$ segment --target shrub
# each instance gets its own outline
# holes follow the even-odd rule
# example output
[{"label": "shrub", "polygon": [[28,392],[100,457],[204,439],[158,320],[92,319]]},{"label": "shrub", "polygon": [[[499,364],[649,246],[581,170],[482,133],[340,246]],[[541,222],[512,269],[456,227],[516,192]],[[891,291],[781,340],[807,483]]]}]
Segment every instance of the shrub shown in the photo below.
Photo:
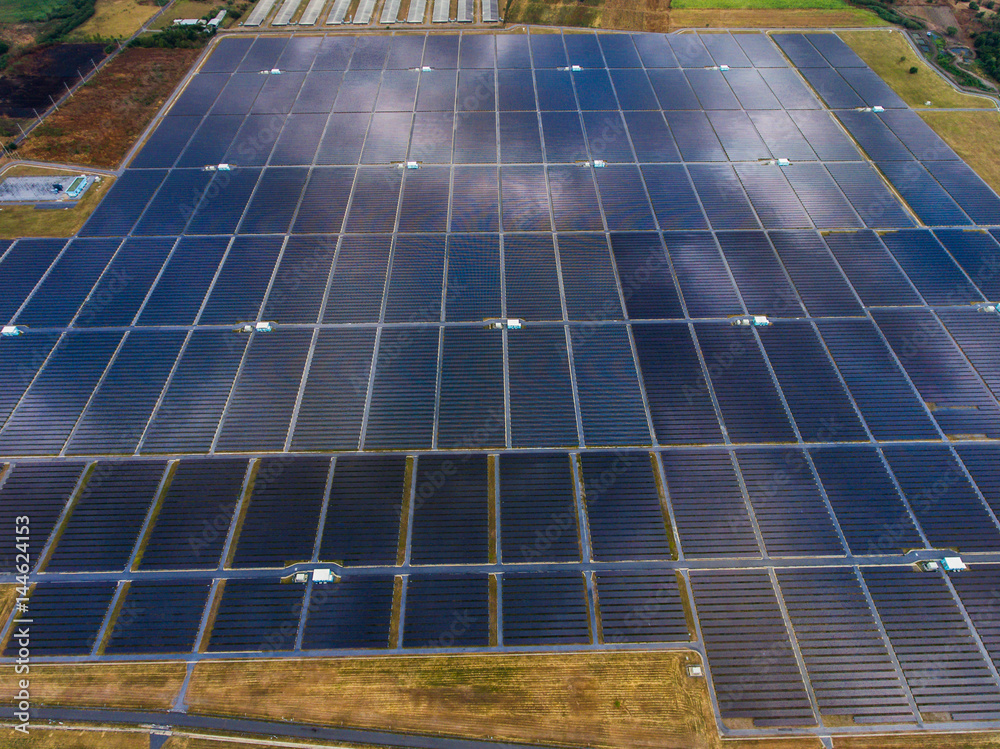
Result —
[{"label": "shrub", "polygon": [[918,67],[916,66],[912,66],[908,69],[910,74],[914,74],[918,73]]},{"label": "shrub", "polygon": [[956,27],[952,26],[948,26],[946,30],[946,34],[953,37],[957,35],[958,34],[958,30]]}]

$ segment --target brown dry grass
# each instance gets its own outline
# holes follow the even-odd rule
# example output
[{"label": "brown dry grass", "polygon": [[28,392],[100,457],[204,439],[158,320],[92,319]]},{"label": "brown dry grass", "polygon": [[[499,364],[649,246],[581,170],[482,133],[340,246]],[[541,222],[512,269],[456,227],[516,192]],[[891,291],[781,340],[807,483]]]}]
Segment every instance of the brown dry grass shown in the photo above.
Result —
[{"label": "brown dry grass", "polygon": [[1000,191],[1000,113],[995,111],[971,112],[961,112],[923,111],[919,113],[935,131],[995,190]]},{"label": "brown dry grass", "polygon": [[672,9],[668,0],[540,0],[514,0],[506,17],[508,22],[570,27],[586,27],[634,31],[665,32],[688,28],[802,28],[825,27],[866,27],[887,25],[875,15],[862,9],[845,7],[837,10],[768,8],[762,9],[732,9],[710,8]]},{"label": "brown dry grass", "polygon": [[835,749],[988,749],[1000,747],[1000,733],[992,733],[921,734],[913,734],[889,736],[853,737],[835,738],[834,743]]},{"label": "brown dry grass", "polygon": [[[128,709],[169,709],[181,686],[186,672],[186,665],[182,662],[151,662],[147,663],[128,663],[67,665],[33,664],[31,670],[31,696],[33,706],[47,705],[105,707]],[[20,677],[10,668],[0,671],[0,704],[10,705],[17,692],[15,685]]]},{"label": "brown dry grass", "polygon": [[887,24],[870,12],[857,8],[847,8],[840,10],[806,9],[777,9],[679,9],[670,11],[670,30],[686,28],[802,28],[855,27],[883,26]]},{"label": "brown dry grass", "polygon": [[74,208],[45,209],[39,210],[31,206],[13,206],[0,208],[0,238],[41,237],[71,237],[78,231],[114,182],[114,178],[103,176],[100,183],[90,187]]},{"label": "brown dry grass", "polygon": [[0,622],[6,622],[13,608],[14,603],[17,597],[17,584],[2,584],[0,587]]},{"label": "brown dry grass", "polygon": [[[27,736],[12,729],[0,728],[0,747],[12,749],[149,749],[149,734],[144,732],[108,731],[82,731],[54,730],[39,728],[32,726]],[[205,749],[223,749],[226,745],[216,744]],[[243,745],[238,745],[242,749],[251,749]]]},{"label": "brown dry grass", "polygon": [[199,49],[177,49],[173,50],[134,48],[125,51],[75,94],[71,100],[36,129],[20,147],[18,155],[26,159],[90,165],[115,169],[200,53]]},{"label": "brown dry grass", "polygon": [[[191,712],[236,715],[407,732],[607,747],[644,747],[696,749],[720,747],[705,681],[686,677],[683,665],[697,661],[696,654],[680,652],[592,652],[569,654],[386,657],[238,662],[201,662],[195,668],[186,698]],[[747,745],[795,749],[820,746],[814,739],[789,742],[771,741]]]},{"label": "brown dry grass", "polygon": [[93,16],[72,32],[70,39],[87,39],[95,36],[119,38],[123,39],[131,36],[160,9],[152,0],[97,0]]}]

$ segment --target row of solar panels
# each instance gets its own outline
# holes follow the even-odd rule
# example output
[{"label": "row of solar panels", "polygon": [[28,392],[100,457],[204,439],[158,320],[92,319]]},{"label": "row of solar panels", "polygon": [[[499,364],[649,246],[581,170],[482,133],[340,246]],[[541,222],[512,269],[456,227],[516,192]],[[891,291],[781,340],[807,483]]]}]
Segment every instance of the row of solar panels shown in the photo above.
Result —
[{"label": "row of solar panels", "polygon": [[[497,243],[496,232],[611,231],[785,229],[907,228],[915,225],[911,217],[869,164],[802,164],[791,170],[768,164],[706,164],[616,165],[594,170],[577,166],[433,167],[405,171],[383,167],[357,167],[244,169],[211,182],[208,173],[190,170],[130,172],[115,186],[81,232],[82,237],[116,237],[90,243],[116,248],[122,236],[164,237],[169,249],[177,235],[244,235],[405,233],[494,233],[483,241]],[[925,214],[937,210],[938,225],[970,224],[953,201],[920,207]],[[183,240],[208,246],[226,237]],[[282,236],[253,240],[281,244]],[[377,244],[378,237],[352,239]],[[313,237],[301,241],[329,241]]]},{"label": "row of solar panels", "polygon": [[[458,68],[557,68],[566,66],[625,68],[702,68],[726,64],[731,68],[761,68],[788,67],[788,63],[769,38],[760,32],[731,35],[727,33],[667,35],[658,34],[582,33],[575,30],[572,34],[551,33],[537,34],[411,34],[340,36],[292,36],[228,37],[221,39],[201,70],[205,72],[254,72],[275,69],[284,71],[408,69],[425,66],[437,69]],[[842,42],[830,33],[831,43]]]},{"label": "row of solar panels", "polygon": [[[270,21],[271,27],[300,26],[314,26],[330,0],[309,0],[299,15],[298,11],[304,0],[284,0]],[[365,0],[357,5],[353,18],[348,18],[347,13],[351,5],[350,0],[334,0],[326,17],[326,25],[339,25],[346,22],[364,26],[372,22],[377,0]],[[423,23],[425,19],[427,0],[412,0],[405,19],[399,17],[400,0],[387,0],[378,19],[378,24],[392,24],[404,21],[411,23]],[[433,11],[433,23],[455,22],[470,23],[476,21],[474,0],[459,0],[457,18],[449,18],[450,0],[434,0]],[[261,26],[277,5],[277,0],[260,0],[243,25],[253,27]],[[480,20],[484,23],[495,23],[499,20],[497,0],[483,0]]]},{"label": "row of solar panels", "polygon": [[[867,308],[929,305],[937,309],[1000,300],[1000,247],[994,231],[912,229],[890,232],[734,231],[585,233],[480,235],[472,234],[365,234],[279,237],[265,236],[49,240],[24,239],[0,248],[0,270],[6,291],[0,303],[0,322],[37,328],[220,325],[259,320],[298,325],[360,323],[418,324],[474,322],[504,316],[536,321],[567,321],[723,318],[746,313],[785,317],[861,316]],[[8,339],[0,343],[5,359],[39,346]],[[520,228],[545,228],[530,219],[532,200],[524,198]],[[738,202],[730,200],[731,218],[736,219]],[[995,317],[983,313],[984,332]]]},{"label": "row of solar panels", "polygon": [[[606,247],[580,244],[564,280],[568,298],[578,309],[594,311],[593,324],[531,326],[504,334],[477,325],[444,327],[422,322],[440,316],[440,297],[429,299],[412,290],[427,280],[425,267],[417,266],[409,292],[397,299],[420,325],[382,328],[284,329],[251,337],[227,330],[142,330],[28,334],[0,342],[0,366],[5,374],[0,450],[5,454],[171,453],[250,450],[455,448],[509,405],[509,420],[500,418],[482,446],[537,446],[651,444],[646,407],[659,444],[722,442],[723,432],[735,442],[824,441],[824,419],[833,418],[856,439],[865,439],[864,423],[876,439],[935,439],[942,435],[996,435],[1000,373],[988,342],[996,339],[999,322],[995,314],[959,308],[935,313],[921,309],[875,310],[874,321],[864,319],[844,279],[807,260],[792,267],[808,280],[798,286],[830,314],[860,315],[854,319],[782,321],[758,332],[724,323],[610,325],[622,312]],[[668,268],[637,241],[618,252],[620,274],[624,255],[629,313],[641,317],[682,315]],[[498,263],[481,253],[468,253],[449,266],[452,273],[475,280],[451,288],[451,315],[478,320],[499,309]],[[718,315],[743,311],[716,249],[714,259],[701,273],[681,273],[682,287],[705,290],[698,309]],[[777,288],[767,289],[767,276],[757,277],[755,288],[784,315],[799,310],[799,297],[773,268]],[[364,275],[348,275],[341,283],[361,282],[344,300],[348,312],[377,318],[379,296],[372,302]],[[558,309],[558,286],[531,295],[532,274],[524,276],[525,300]],[[586,267],[611,277],[603,288],[587,284]],[[960,293],[966,280],[955,286],[940,283],[941,294]],[[751,400],[745,394],[750,379],[758,386]],[[535,268],[542,275],[554,275],[552,264]]]},{"label": "row of solar panels", "polygon": [[224,115],[392,111],[498,111],[623,110],[741,110],[820,109],[820,103],[790,68],[734,69],[724,73],[714,69],[584,69],[577,71],[553,69],[471,69],[453,70],[372,70],[288,72],[276,76],[253,73],[219,74],[203,73],[193,78],[172,109],[172,115]]},{"label": "row of solar panels", "polygon": [[[617,643],[687,642],[690,638],[678,577],[671,571],[600,570],[594,577],[571,571],[536,573],[506,572],[496,576],[496,602],[491,607],[490,576],[483,574],[409,574],[394,602],[394,577],[388,576],[346,578],[334,584],[306,586],[259,579],[227,580],[203,641],[207,652],[243,651],[262,652],[404,648],[455,648],[505,646],[587,645],[594,642]],[[33,656],[88,655],[100,646],[100,654],[119,655],[191,652],[195,647],[213,587],[210,578],[179,581],[134,581],[115,599],[116,583],[41,583],[35,586],[30,602]],[[102,641],[102,626],[113,598],[119,603]],[[598,635],[595,639],[590,600],[597,600]],[[17,644],[9,641],[5,655],[16,654]]]},{"label": "row of solar panels", "polygon": [[[983,564],[959,575],[921,574],[905,568],[790,569],[692,572],[689,579],[723,721],[752,720],[756,726],[814,725],[818,714],[829,726],[848,720],[861,724],[997,720],[998,700],[994,589],[1000,582],[1000,567]],[[601,570],[594,575],[600,637],[594,639],[587,578],[575,572],[505,573],[498,576],[498,605],[492,605],[487,574],[410,574],[403,595],[394,591],[393,577],[352,578],[306,591],[300,586],[260,580],[226,581],[220,604],[202,641],[207,652],[239,651],[268,652],[344,649],[488,647],[500,643],[506,646],[685,641],[689,636],[682,590],[672,572]],[[101,628],[116,593],[116,583],[38,584],[31,598],[33,652],[43,655],[88,654],[97,649],[109,655],[191,652],[197,643],[211,589],[211,580],[179,582],[135,581],[122,591],[114,620]],[[398,631],[393,627],[393,609],[402,609]],[[16,654],[16,645],[8,643],[6,655]],[[802,657],[800,668],[789,634]]]},{"label": "row of solar panels", "polygon": [[[906,568],[817,569],[805,570],[691,572],[691,585],[723,721],[752,720],[755,726],[815,725],[819,714],[827,725],[892,723],[996,721],[1000,714],[1000,690],[996,674],[1000,656],[996,636],[996,588],[1000,581],[1000,566],[982,565],[953,576],[915,572]],[[805,669],[803,674],[789,638],[791,631]]]},{"label": "row of solar panels", "polygon": [[[429,455],[418,458],[412,486],[406,484],[404,455],[341,456],[332,473],[330,457],[268,457],[253,463],[237,459],[185,459],[169,465],[161,461],[40,464],[17,464],[0,491],[0,515],[9,520],[2,536],[12,542],[2,570],[14,571],[14,517],[31,512],[31,558],[37,562],[72,497],[71,511],[54,548],[46,551],[44,570],[58,572],[197,569],[277,567],[314,559],[354,565],[521,563],[670,559],[675,540],[665,521],[657,486],[658,465],[645,452],[589,453],[582,454],[582,503],[586,534],[581,541],[575,485],[576,459],[562,454],[502,454],[493,465],[485,454]],[[915,548],[951,548],[970,553],[1000,550],[1000,448],[989,444],[854,446],[667,450],[658,453],[681,551],[688,559],[889,555]],[[500,497],[498,518],[491,505],[493,493]],[[156,509],[150,527],[144,531],[150,509]]]}]

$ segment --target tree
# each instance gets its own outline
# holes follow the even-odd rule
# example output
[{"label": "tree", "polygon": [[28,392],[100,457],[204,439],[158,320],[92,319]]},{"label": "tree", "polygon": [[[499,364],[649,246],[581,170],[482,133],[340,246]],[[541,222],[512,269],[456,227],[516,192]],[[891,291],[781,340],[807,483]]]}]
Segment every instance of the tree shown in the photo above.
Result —
[{"label": "tree", "polygon": [[946,30],[946,35],[953,37],[958,34],[958,29],[953,26],[948,26]]},{"label": "tree", "polygon": [[911,66],[909,69],[909,73],[911,74],[915,74],[919,71],[917,66]]}]

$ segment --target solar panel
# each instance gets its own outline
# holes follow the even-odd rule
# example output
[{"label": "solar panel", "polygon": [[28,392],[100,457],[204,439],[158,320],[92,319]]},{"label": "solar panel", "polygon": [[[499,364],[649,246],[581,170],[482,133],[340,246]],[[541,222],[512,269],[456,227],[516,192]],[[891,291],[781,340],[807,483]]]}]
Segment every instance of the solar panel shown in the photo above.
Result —
[{"label": "solar panel", "polygon": [[343,565],[393,565],[396,561],[399,542],[400,519],[406,486],[406,459],[402,456],[342,456],[337,459],[331,484],[324,528],[319,551],[319,559],[336,561]]},{"label": "solar panel", "polygon": [[873,436],[878,440],[935,438],[939,436],[924,407],[872,323],[865,320],[825,320],[817,322],[817,327]]},{"label": "solar panel", "polygon": [[188,580],[182,583],[138,580],[131,583],[123,597],[103,652],[110,654],[187,653],[194,649],[202,616],[210,592],[210,583],[206,580]]},{"label": "solar panel", "polygon": [[500,539],[504,564],[530,563],[541,561],[578,561],[581,557],[573,474],[575,463],[567,455],[512,455],[502,455],[499,461]]},{"label": "solar panel", "polygon": [[736,452],[737,461],[767,554],[772,557],[845,556],[845,550],[841,543],[834,519],[826,504],[805,453],[796,449],[743,449]]},{"label": "solar panel", "polygon": [[[6,281],[4,294],[0,299],[0,320],[6,322],[11,320],[54,261],[67,245],[66,240],[41,239],[20,239],[0,259],[0,272]],[[98,247],[105,246],[99,243]]]},{"label": "solar panel", "polygon": [[699,357],[687,325],[671,325],[639,324],[632,326],[638,360],[657,440],[661,444],[698,443],[718,442],[721,438],[721,433]]},{"label": "solar panel", "polygon": [[[284,447],[313,335],[311,330],[292,329],[268,334],[256,334],[252,337],[219,429],[216,446],[222,452],[237,451],[280,450]],[[261,393],[266,393],[266,401],[261,402]]]},{"label": "solar panel", "polygon": [[442,312],[443,276],[445,249],[445,235],[426,235],[418,236],[398,235],[395,244],[386,292],[384,319],[388,322],[421,322],[440,321]]},{"label": "solar panel", "polygon": [[902,677],[883,639],[876,619],[853,570],[782,570],[777,573],[781,591],[818,706],[825,719],[848,718],[859,724],[874,723],[913,723],[916,719],[910,708]]},{"label": "solar panel", "polygon": [[246,460],[224,458],[220,459],[186,459],[179,462],[173,474],[168,476],[168,483],[153,524],[138,561],[139,568],[145,570],[182,569],[215,569],[219,564],[230,524],[242,494],[248,467]]},{"label": "solar panel", "polygon": [[279,323],[296,323],[309,324],[317,322],[337,248],[336,237],[331,236],[291,237],[283,251],[263,308],[262,318]]},{"label": "solar panel", "polygon": [[[941,577],[936,575],[920,576],[906,570],[863,568],[862,573],[907,681],[921,687],[912,689],[913,697],[922,715],[934,714],[954,720],[975,720],[992,719],[996,714],[997,687],[959,609]],[[926,627],[927,611],[934,611],[935,627]],[[946,647],[949,658],[942,660],[939,655]]]},{"label": "solar panel", "polygon": [[[50,462],[20,464],[9,470],[0,489],[0,518],[3,522],[0,538],[6,543],[9,550],[0,556],[0,569],[7,573],[14,573],[22,559],[18,559],[18,544],[26,544],[29,566],[33,569],[37,564],[46,543],[67,503],[75,491],[86,468],[83,463]],[[24,524],[16,522],[26,508],[30,508],[30,533],[26,542],[18,538],[17,527]]]},{"label": "solar panel", "polygon": [[[750,719],[757,728],[775,725],[814,725],[815,720],[772,584],[765,571],[739,571],[695,572],[691,574],[691,583],[708,657],[714,673],[713,680],[722,720]],[[763,659],[768,668],[759,668]]]},{"label": "solar panel", "polygon": [[644,68],[674,68],[679,65],[665,36],[661,34],[633,34],[633,40]]},{"label": "solar panel", "polygon": [[838,447],[810,449],[810,456],[851,552],[855,555],[899,554],[925,545],[912,514],[896,487],[876,447],[843,445]]},{"label": "solar panel", "polygon": [[355,235],[342,238],[330,281],[322,318],[323,323],[348,323],[375,322],[379,319],[389,259],[391,237],[383,235]]},{"label": "solar panel", "polygon": [[376,332],[369,329],[330,329],[320,331],[317,335],[291,438],[292,450],[355,449],[359,446]]},{"label": "solar panel", "polygon": [[78,422],[66,446],[67,453],[76,454],[133,453],[137,447],[186,336],[185,331],[136,330],[128,334]]},{"label": "solar panel", "polygon": [[294,646],[305,589],[297,585],[286,585],[272,579],[233,579],[226,581],[206,649],[210,652],[243,651],[269,652],[290,651]]},{"label": "solar panel", "polygon": [[658,492],[649,452],[618,452],[613,454],[589,453],[582,455],[582,476],[592,555],[595,560],[604,561],[660,559],[670,558],[672,552],[664,509]]},{"label": "solar panel", "polygon": [[0,433],[0,452],[6,455],[51,454],[59,452],[89,400],[91,394],[121,341],[123,334],[107,331],[67,334],[62,338],[13,411]]},{"label": "solar panel", "polygon": [[117,239],[79,239],[72,241],[53,263],[48,272],[31,294],[14,318],[15,323],[39,327],[58,327],[68,325],[119,248],[122,240]]},{"label": "solar panel", "polygon": [[380,335],[372,389],[370,410],[363,444],[366,449],[409,448],[431,448],[433,436],[439,333],[437,328],[422,327],[413,329],[384,329]]},{"label": "solar panel", "polygon": [[861,314],[861,306],[850,285],[844,277],[832,256],[827,252],[819,236],[812,232],[800,231],[770,232],[769,237],[811,315],[842,315]]},{"label": "solar panel", "polygon": [[502,215],[502,222],[505,231],[551,231],[552,227],[545,175],[543,168],[539,166],[505,167],[501,169],[500,179]]},{"label": "solar panel", "polygon": [[936,548],[955,548],[961,551],[983,551],[995,549],[1000,543],[1000,533],[988,513],[986,507],[949,448],[944,445],[887,446],[884,451],[887,460],[931,545]]},{"label": "solar panel", "polygon": [[905,275],[872,231],[864,232],[839,232],[826,235],[824,240],[848,278],[858,295],[866,306],[887,306],[921,304],[922,300]]},{"label": "solar panel", "polygon": [[565,333],[562,328],[530,326],[521,331],[508,333],[508,363],[511,442],[512,447],[577,446],[579,439]]},{"label": "solar panel", "polygon": [[665,232],[663,236],[677,279],[684,297],[688,315],[692,317],[718,317],[739,314],[745,311],[731,279],[725,262],[711,234],[706,232]]},{"label": "solar panel", "polygon": [[966,276],[930,233],[925,230],[886,232],[879,236],[921,295],[932,305],[946,305],[975,302],[984,299],[980,293],[968,280]]},{"label": "solar panel", "polygon": [[320,650],[342,648],[389,648],[390,622],[392,614],[394,580],[390,578],[343,579],[335,585],[314,585],[309,596],[309,606],[302,639],[302,649],[307,650]]},{"label": "solar panel", "polygon": [[441,449],[499,447],[505,446],[503,339],[496,331],[479,328],[460,328],[450,327],[444,329],[442,342],[439,409],[437,428],[437,443]]},{"label": "solar panel", "polygon": [[[89,655],[95,646],[98,633],[116,590],[115,582],[99,582],[95,583],[38,583],[30,596],[29,604],[33,619],[38,619],[30,625],[31,652],[40,655]],[[18,655],[19,647],[17,639],[12,637],[8,639],[4,654],[12,657]]]},{"label": "solar panel", "polygon": [[761,341],[802,439],[807,442],[840,442],[867,441],[866,433],[842,383],[816,331],[808,321],[781,321],[759,331]]},{"label": "solar panel", "polygon": [[[709,370],[711,382],[730,438],[735,442],[787,442],[795,439],[793,429],[753,332],[724,323],[700,323],[695,325],[695,330]],[[746,397],[752,391],[753,397]]]},{"label": "solar panel", "polygon": [[81,306],[73,322],[74,327],[98,327],[130,324],[143,303],[149,290],[175,245],[175,239],[171,237],[162,239],[127,239],[91,291],[89,297]]},{"label": "solar panel", "polygon": [[499,227],[499,193],[498,174],[495,167],[466,166],[455,167],[452,172],[451,232],[497,232]]},{"label": "solar panel", "polygon": [[600,625],[604,643],[665,642],[688,641],[690,637],[684,609],[684,595],[675,574],[650,571],[644,572],[601,570],[595,574],[598,589]]},{"label": "solar panel", "polygon": [[486,647],[490,639],[490,624],[488,579],[487,575],[424,575],[410,574],[407,581],[405,615],[403,625],[403,648]]},{"label": "solar panel", "polygon": [[233,241],[213,283],[198,318],[199,324],[232,324],[238,322],[256,320],[281,250],[282,237],[240,237]]},{"label": "solar panel", "polygon": [[123,571],[129,562],[148,511],[158,493],[165,466],[163,461],[106,461],[98,463],[77,495],[54,550],[45,565],[45,570],[69,572],[94,571]]},{"label": "solar panel", "polygon": [[231,563],[234,568],[285,567],[293,563],[311,560],[330,468],[330,457],[263,458],[258,465],[236,539]]},{"label": "solar panel", "polygon": [[748,313],[792,317],[802,314],[803,310],[799,297],[789,280],[782,265],[763,232],[717,232],[716,236]]},{"label": "solar panel", "polygon": [[574,364],[584,437],[588,446],[615,445],[645,445],[650,443],[650,435],[644,411],[644,406],[627,328],[623,326],[598,325],[591,327],[578,327],[571,330]]},{"label": "solar panel", "polygon": [[142,450],[152,453],[208,452],[212,445],[249,339],[244,335],[230,331],[201,330],[192,332],[189,340],[164,391],[159,407],[154,413],[143,439]]},{"label": "solar panel", "polygon": [[445,319],[449,321],[480,321],[487,318],[500,316],[501,310],[500,285],[500,249],[497,235],[449,235],[447,243],[447,280],[445,308]]},{"label": "solar panel", "polygon": [[411,537],[411,563],[416,564],[464,564],[484,563],[488,560],[490,543],[489,518],[492,512],[489,505],[488,469],[486,455],[466,454],[430,455],[418,458],[416,470],[416,494]]},{"label": "solar panel", "polygon": [[589,609],[583,578],[579,573],[558,571],[546,573],[505,573],[502,578],[503,622],[503,638],[506,646],[569,643],[590,643],[592,639],[589,627]]}]

